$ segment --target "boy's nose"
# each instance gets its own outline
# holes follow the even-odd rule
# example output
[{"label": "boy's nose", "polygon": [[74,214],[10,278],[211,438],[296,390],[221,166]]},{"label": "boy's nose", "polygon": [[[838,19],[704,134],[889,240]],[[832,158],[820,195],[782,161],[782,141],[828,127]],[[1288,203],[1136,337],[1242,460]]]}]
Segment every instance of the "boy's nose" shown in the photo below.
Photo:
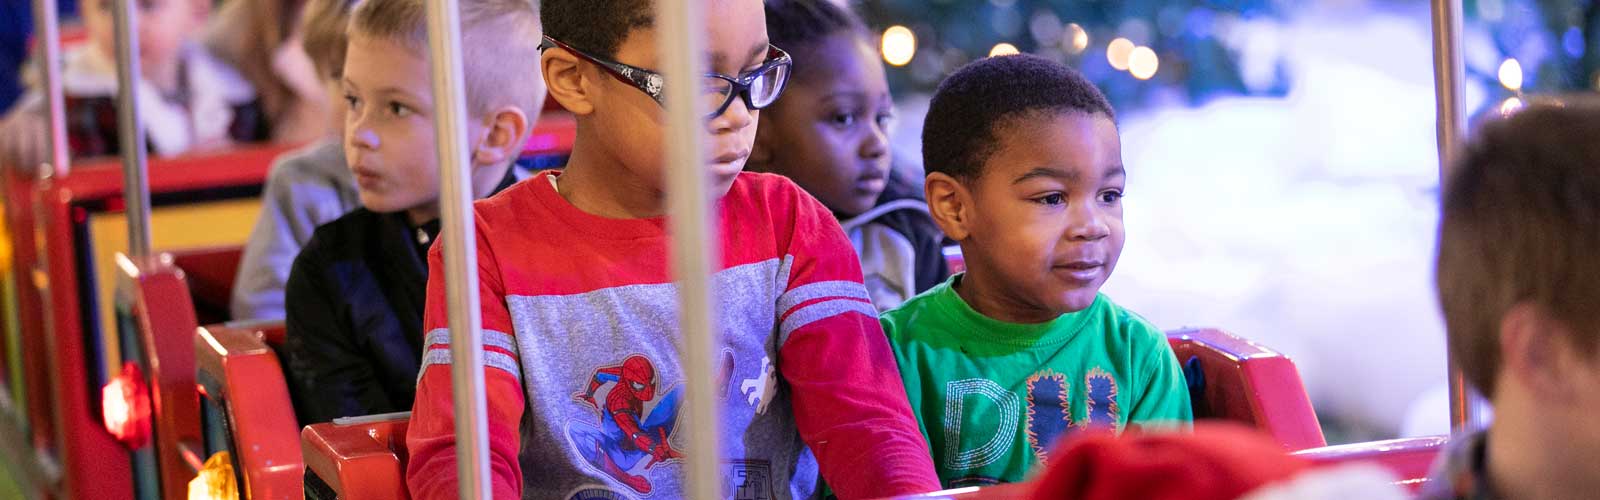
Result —
[{"label": "boy's nose", "polygon": [[369,128],[365,127],[354,127],[349,132],[350,138],[350,142],[355,146],[362,149],[376,150],[380,144],[380,140],[377,134]]},{"label": "boy's nose", "polygon": [[750,126],[754,121],[753,113],[747,107],[742,98],[735,97],[724,112],[712,118],[709,124],[713,133],[724,133],[742,130]]},{"label": "boy's nose", "polygon": [[1105,216],[1093,202],[1077,204],[1069,213],[1069,223],[1067,235],[1071,240],[1091,241],[1101,239],[1110,235],[1110,229]]}]

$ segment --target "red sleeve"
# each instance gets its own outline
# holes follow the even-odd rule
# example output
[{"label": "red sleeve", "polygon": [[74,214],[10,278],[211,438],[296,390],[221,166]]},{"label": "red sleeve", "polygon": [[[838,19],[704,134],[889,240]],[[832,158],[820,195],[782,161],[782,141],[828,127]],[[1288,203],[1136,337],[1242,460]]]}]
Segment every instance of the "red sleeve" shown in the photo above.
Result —
[{"label": "red sleeve", "polygon": [[824,479],[841,499],[872,498],[931,492],[940,489],[926,442],[911,411],[894,358],[866,292],[856,254],[834,217],[816,200],[797,192],[791,240],[786,252],[792,260],[786,292],[779,299],[781,374],[792,390],[793,410],[801,437],[816,455]]},{"label": "red sleeve", "polygon": [[[427,331],[422,366],[406,442],[410,456],[407,468],[407,482],[412,497],[419,500],[459,498],[447,317],[447,298],[440,243],[429,251],[429,274],[424,324]],[[498,267],[486,237],[486,228],[481,218],[477,218],[478,261],[485,372],[493,498],[501,500],[521,499],[522,477],[518,460],[521,438],[519,425],[525,404],[520,381],[519,356]]]}]

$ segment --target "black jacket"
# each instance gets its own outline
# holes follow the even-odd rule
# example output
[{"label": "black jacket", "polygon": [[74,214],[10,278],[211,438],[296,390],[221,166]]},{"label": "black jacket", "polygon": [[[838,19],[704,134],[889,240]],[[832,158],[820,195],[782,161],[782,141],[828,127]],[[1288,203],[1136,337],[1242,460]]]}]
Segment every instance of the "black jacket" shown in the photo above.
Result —
[{"label": "black jacket", "polygon": [[[422,323],[426,298],[426,248],[438,234],[438,221],[412,227],[404,213],[380,214],[361,208],[316,229],[312,237],[295,260],[286,285],[286,373],[298,418],[303,426],[340,417],[407,411],[412,407],[423,345]],[[514,166],[495,192],[511,185],[516,179]]]}]

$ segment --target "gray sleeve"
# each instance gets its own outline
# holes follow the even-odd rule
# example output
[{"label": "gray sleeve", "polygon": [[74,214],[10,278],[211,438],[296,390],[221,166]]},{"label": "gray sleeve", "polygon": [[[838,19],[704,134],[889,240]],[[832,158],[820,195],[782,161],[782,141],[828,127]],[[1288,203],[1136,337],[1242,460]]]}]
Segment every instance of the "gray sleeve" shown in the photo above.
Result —
[{"label": "gray sleeve", "polygon": [[245,245],[235,280],[230,309],[234,319],[280,319],[284,317],[285,288],[290,268],[301,249],[310,239],[316,227],[340,217],[348,210],[350,202],[336,176],[321,175],[320,169],[331,167],[343,169],[343,165],[316,165],[321,160],[327,159],[313,148],[282,159],[272,167],[262,193],[260,215]]}]

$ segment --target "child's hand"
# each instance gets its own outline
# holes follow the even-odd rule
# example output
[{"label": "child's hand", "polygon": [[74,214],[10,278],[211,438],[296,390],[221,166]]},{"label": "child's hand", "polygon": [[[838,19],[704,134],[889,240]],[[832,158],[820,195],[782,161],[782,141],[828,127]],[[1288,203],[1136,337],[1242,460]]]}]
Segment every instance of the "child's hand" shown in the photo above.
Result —
[{"label": "child's hand", "polygon": [[47,121],[45,117],[29,109],[17,109],[0,120],[0,167],[10,168],[27,173],[29,177],[40,164],[51,160]]}]

